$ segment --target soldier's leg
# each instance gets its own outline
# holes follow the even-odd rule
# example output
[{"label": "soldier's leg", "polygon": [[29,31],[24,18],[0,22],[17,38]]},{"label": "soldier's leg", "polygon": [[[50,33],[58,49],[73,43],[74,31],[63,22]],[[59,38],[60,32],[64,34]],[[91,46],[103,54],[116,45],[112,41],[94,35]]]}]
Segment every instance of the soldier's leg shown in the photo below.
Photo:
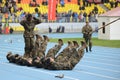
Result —
[{"label": "soldier's leg", "polygon": [[28,57],[26,58],[30,57],[30,38],[26,38],[25,36],[24,40],[25,44],[25,49],[24,47],[25,50],[24,57]]},{"label": "soldier's leg", "polygon": [[6,57],[9,62],[13,62],[11,60],[12,55],[13,57],[12,52],[8,52],[8,55],[7,53]]},{"label": "soldier's leg", "polygon": [[50,57],[55,58],[55,56],[60,49],[61,47],[59,45],[55,45],[53,48],[49,49],[47,54],[46,57]]},{"label": "soldier's leg", "polygon": [[[88,46],[88,39],[88,38],[85,38],[85,41]],[[86,48],[86,52],[88,52],[88,47],[87,45]]]},{"label": "soldier's leg", "polygon": [[79,53],[80,58],[82,58],[84,54],[84,50],[87,46],[85,42],[81,41],[81,46],[78,50],[78,55]]},{"label": "soldier's leg", "polygon": [[48,53],[47,53],[46,57],[50,57],[54,59],[55,57],[55,56],[61,48],[62,44],[63,46],[63,42],[60,38],[60,41],[58,38],[58,45],[55,45],[53,48],[49,49]]},{"label": "soldier's leg", "polygon": [[47,68],[45,69],[54,70],[72,70],[73,68],[73,67],[70,62],[71,61],[66,61],[68,62],[53,62],[47,63],[50,65],[45,67]]},{"label": "soldier's leg", "polygon": [[89,43],[89,50],[91,53],[92,49],[92,43],[90,38]]},{"label": "soldier's leg", "polygon": [[33,36],[31,39],[30,37],[30,57],[35,57],[35,40]]}]

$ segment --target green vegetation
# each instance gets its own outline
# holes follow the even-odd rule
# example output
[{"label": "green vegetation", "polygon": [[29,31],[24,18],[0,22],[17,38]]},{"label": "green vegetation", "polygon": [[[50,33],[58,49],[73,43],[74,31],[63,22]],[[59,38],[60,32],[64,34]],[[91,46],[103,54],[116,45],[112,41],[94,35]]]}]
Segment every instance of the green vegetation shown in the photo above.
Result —
[{"label": "green vegetation", "polygon": [[[103,40],[96,38],[92,38],[93,47],[94,46],[100,46],[109,47],[120,48],[120,40]],[[67,43],[68,40],[72,41],[75,40],[79,42],[79,44],[82,39],[83,41],[83,38],[62,38],[65,44],[66,43]],[[54,38],[50,39],[50,42],[57,42],[58,39],[57,38]]]}]

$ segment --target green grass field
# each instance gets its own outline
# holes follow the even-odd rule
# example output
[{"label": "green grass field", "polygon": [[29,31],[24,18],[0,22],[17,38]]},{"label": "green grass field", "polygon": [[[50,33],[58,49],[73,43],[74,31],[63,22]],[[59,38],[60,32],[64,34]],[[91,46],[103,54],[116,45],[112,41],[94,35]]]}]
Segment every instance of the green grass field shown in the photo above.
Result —
[{"label": "green grass field", "polygon": [[[100,46],[109,47],[120,48],[120,40],[103,40],[96,38],[92,38],[93,47],[94,46]],[[65,44],[66,43],[67,43],[68,40],[72,41],[75,40],[79,42],[79,44],[82,39],[83,41],[83,38],[62,38]],[[58,39],[57,38],[54,38],[50,39],[50,42],[57,42]]]}]

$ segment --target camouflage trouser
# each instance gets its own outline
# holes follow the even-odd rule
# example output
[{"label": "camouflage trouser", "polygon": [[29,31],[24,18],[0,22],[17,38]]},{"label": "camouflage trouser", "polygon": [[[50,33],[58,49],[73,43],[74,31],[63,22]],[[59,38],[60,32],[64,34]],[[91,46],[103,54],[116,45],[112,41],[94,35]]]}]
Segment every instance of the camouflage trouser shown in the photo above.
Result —
[{"label": "camouflage trouser", "polygon": [[68,62],[56,62],[50,63],[50,64],[47,68],[47,69],[54,70],[72,70],[73,68],[73,67],[70,62],[71,61],[66,61]]},{"label": "camouflage trouser", "polygon": [[24,37],[25,46],[24,50],[25,48],[25,52],[24,57],[30,57],[30,54],[34,48],[34,37]]},{"label": "camouflage trouser", "polygon": [[[91,51],[92,46],[91,37],[86,37],[84,38],[86,43],[87,44],[89,45],[89,51]],[[88,52],[88,47],[86,47],[86,51]]]},{"label": "camouflage trouser", "polygon": [[49,49],[47,54],[46,57],[50,57],[54,59],[56,54],[57,54],[57,53],[61,48],[61,46],[59,45],[55,45],[53,48]]}]

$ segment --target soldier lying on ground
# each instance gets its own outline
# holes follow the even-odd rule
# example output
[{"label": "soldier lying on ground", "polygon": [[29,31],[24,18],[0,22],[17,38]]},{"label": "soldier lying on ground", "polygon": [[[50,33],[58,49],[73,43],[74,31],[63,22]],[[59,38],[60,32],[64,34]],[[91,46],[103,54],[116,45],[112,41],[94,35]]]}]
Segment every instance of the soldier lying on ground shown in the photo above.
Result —
[{"label": "soldier lying on ground", "polygon": [[43,35],[43,39],[40,35],[36,34],[35,48],[33,52],[31,53],[31,57],[34,58],[35,57],[39,57],[40,58],[45,57],[45,53],[47,46],[47,42],[48,44],[49,38],[45,35]]},{"label": "soldier lying on ground", "polygon": [[[83,56],[84,52],[84,48],[86,48],[86,46],[85,42],[81,41],[82,47],[79,47],[78,49],[78,43],[76,41],[70,42],[68,40],[68,45],[57,57],[53,57],[55,56],[56,52],[60,51],[59,50],[60,48],[58,47],[59,49],[55,49],[55,48],[50,49],[50,51],[53,51],[53,53],[54,56],[50,57],[52,56],[47,56],[46,54],[47,57],[40,59],[39,57],[33,58],[35,59],[29,58],[25,58],[21,56],[14,54],[16,55],[12,55],[12,53],[8,53],[8,55],[6,56],[10,63],[11,62],[15,63],[17,64],[30,66],[43,67],[47,69],[58,70],[70,70],[74,68],[75,66],[80,60]],[[62,46],[63,43],[58,40],[58,44],[59,42],[58,46],[60,45]],[[58,50],[56,51],[53,50]]]},{"label": "soldier lying on ground", "polygon": [[[79,62],[82,57],[84,53],[84,48],[86,48],[86,46],[85,42],[81,41],[82,47],[78,48],[79,46],[77,42],[75,41],[72,42],[68,41],[68,46],[64,49],[63,50],[56,58],[55,55],[53,56],[55,57],[51,57],[47,56],[46,54],[47,58],[46,56],[44,59],[38,61],[37,63],[41,65],[42,65],[42,67],[46,69],[59,70],[69,70],[73,69],[78,62]],[[57,54],[55,52],[53,54]],[[79,48],[78,49],[78,50],[75,49]],[[37,64],[36,66],[38,66]]]},{"label": "soldier lying on ground", "polygon": [[[35,46],[36,51],[33,51],[32,56],[33,54],[36,55],[28,58],[15,54],[14,56],[10,51],[7,55],[8,56],[6,56],[9,61],[9,62],[16,63],[22,65],[33,66],[33,65],[37,67],[42,67],[43,64],[41,62],[41,58],[42,60],[45,59],[45,53],[44,55],[46,48],[48,40],[49,41],[48,37],[44,35],[43,38],[44,36],[44,41],[40,35],[36,35],[36,48]],[[53,48],[49,49],[47,54],[46,57],[50,57],[54,58],[54,57],[61,48],[61,47],[63,44],[63,43],[62,39],[58,39],[58,44],[56,44]]]},{"label": "soldier lying on ground", "polygon": [[40,35],[36,34],[36,41],[35,46],[36,44],[35,49],[36,50],[32,51],[33,52],[29,55],[31,56],[27,58],[23,56],[17,55],[17,57],[15,53],[15,55],[11,55],[13,54],[10,52],[6,55],[8,56],[6,56],[9,61],[9,62],[16,63],[20,65],[34,66],[33,65],[33,60],[35,60],[34,57],[37,57],[37,59],[40,59],[44,57],[45,55],[45,53],[48,41],[49,41],[49,38],[45,35],[43,35],[43,39]]},{"label": "soldier lying on ground", "polygon": [[[70,47],[67,53],[68,54],[64,56],[63,55],[61,59],[57,60],[57,57],[54,59],[50,57],[51,58],[46,59],[44,63],[45,63],[44,67],[47,69],[54,70],[72,70],[75,66],[80,60],[83,56],[84,54],[84,48],[86,48],[86,46],[85,42],[81,41],[81,45],[83,46],[79,47],[79,48],[78,47],[78,43],[75,41],[73,41],[74,45],[75,46]],[[77,47],[78,49],[78,50],[77,51]],[[59,58],[59,55],[58,56]]]},{"label": "soldier lying on ground", "polygon": [[39,67],[41,67],[39,68],[43,67],[44,63],[44,59],[49,58],[47,57],[55,58],[55,56],[61,48],[63,44],[63,43],[62,39],[58,39],[58,44],[55,45],[55,46],[48,50],[48,52],[46,56],[42,58],[37,58],[39,57],[34,58],[33,61],[34,66]]}]

